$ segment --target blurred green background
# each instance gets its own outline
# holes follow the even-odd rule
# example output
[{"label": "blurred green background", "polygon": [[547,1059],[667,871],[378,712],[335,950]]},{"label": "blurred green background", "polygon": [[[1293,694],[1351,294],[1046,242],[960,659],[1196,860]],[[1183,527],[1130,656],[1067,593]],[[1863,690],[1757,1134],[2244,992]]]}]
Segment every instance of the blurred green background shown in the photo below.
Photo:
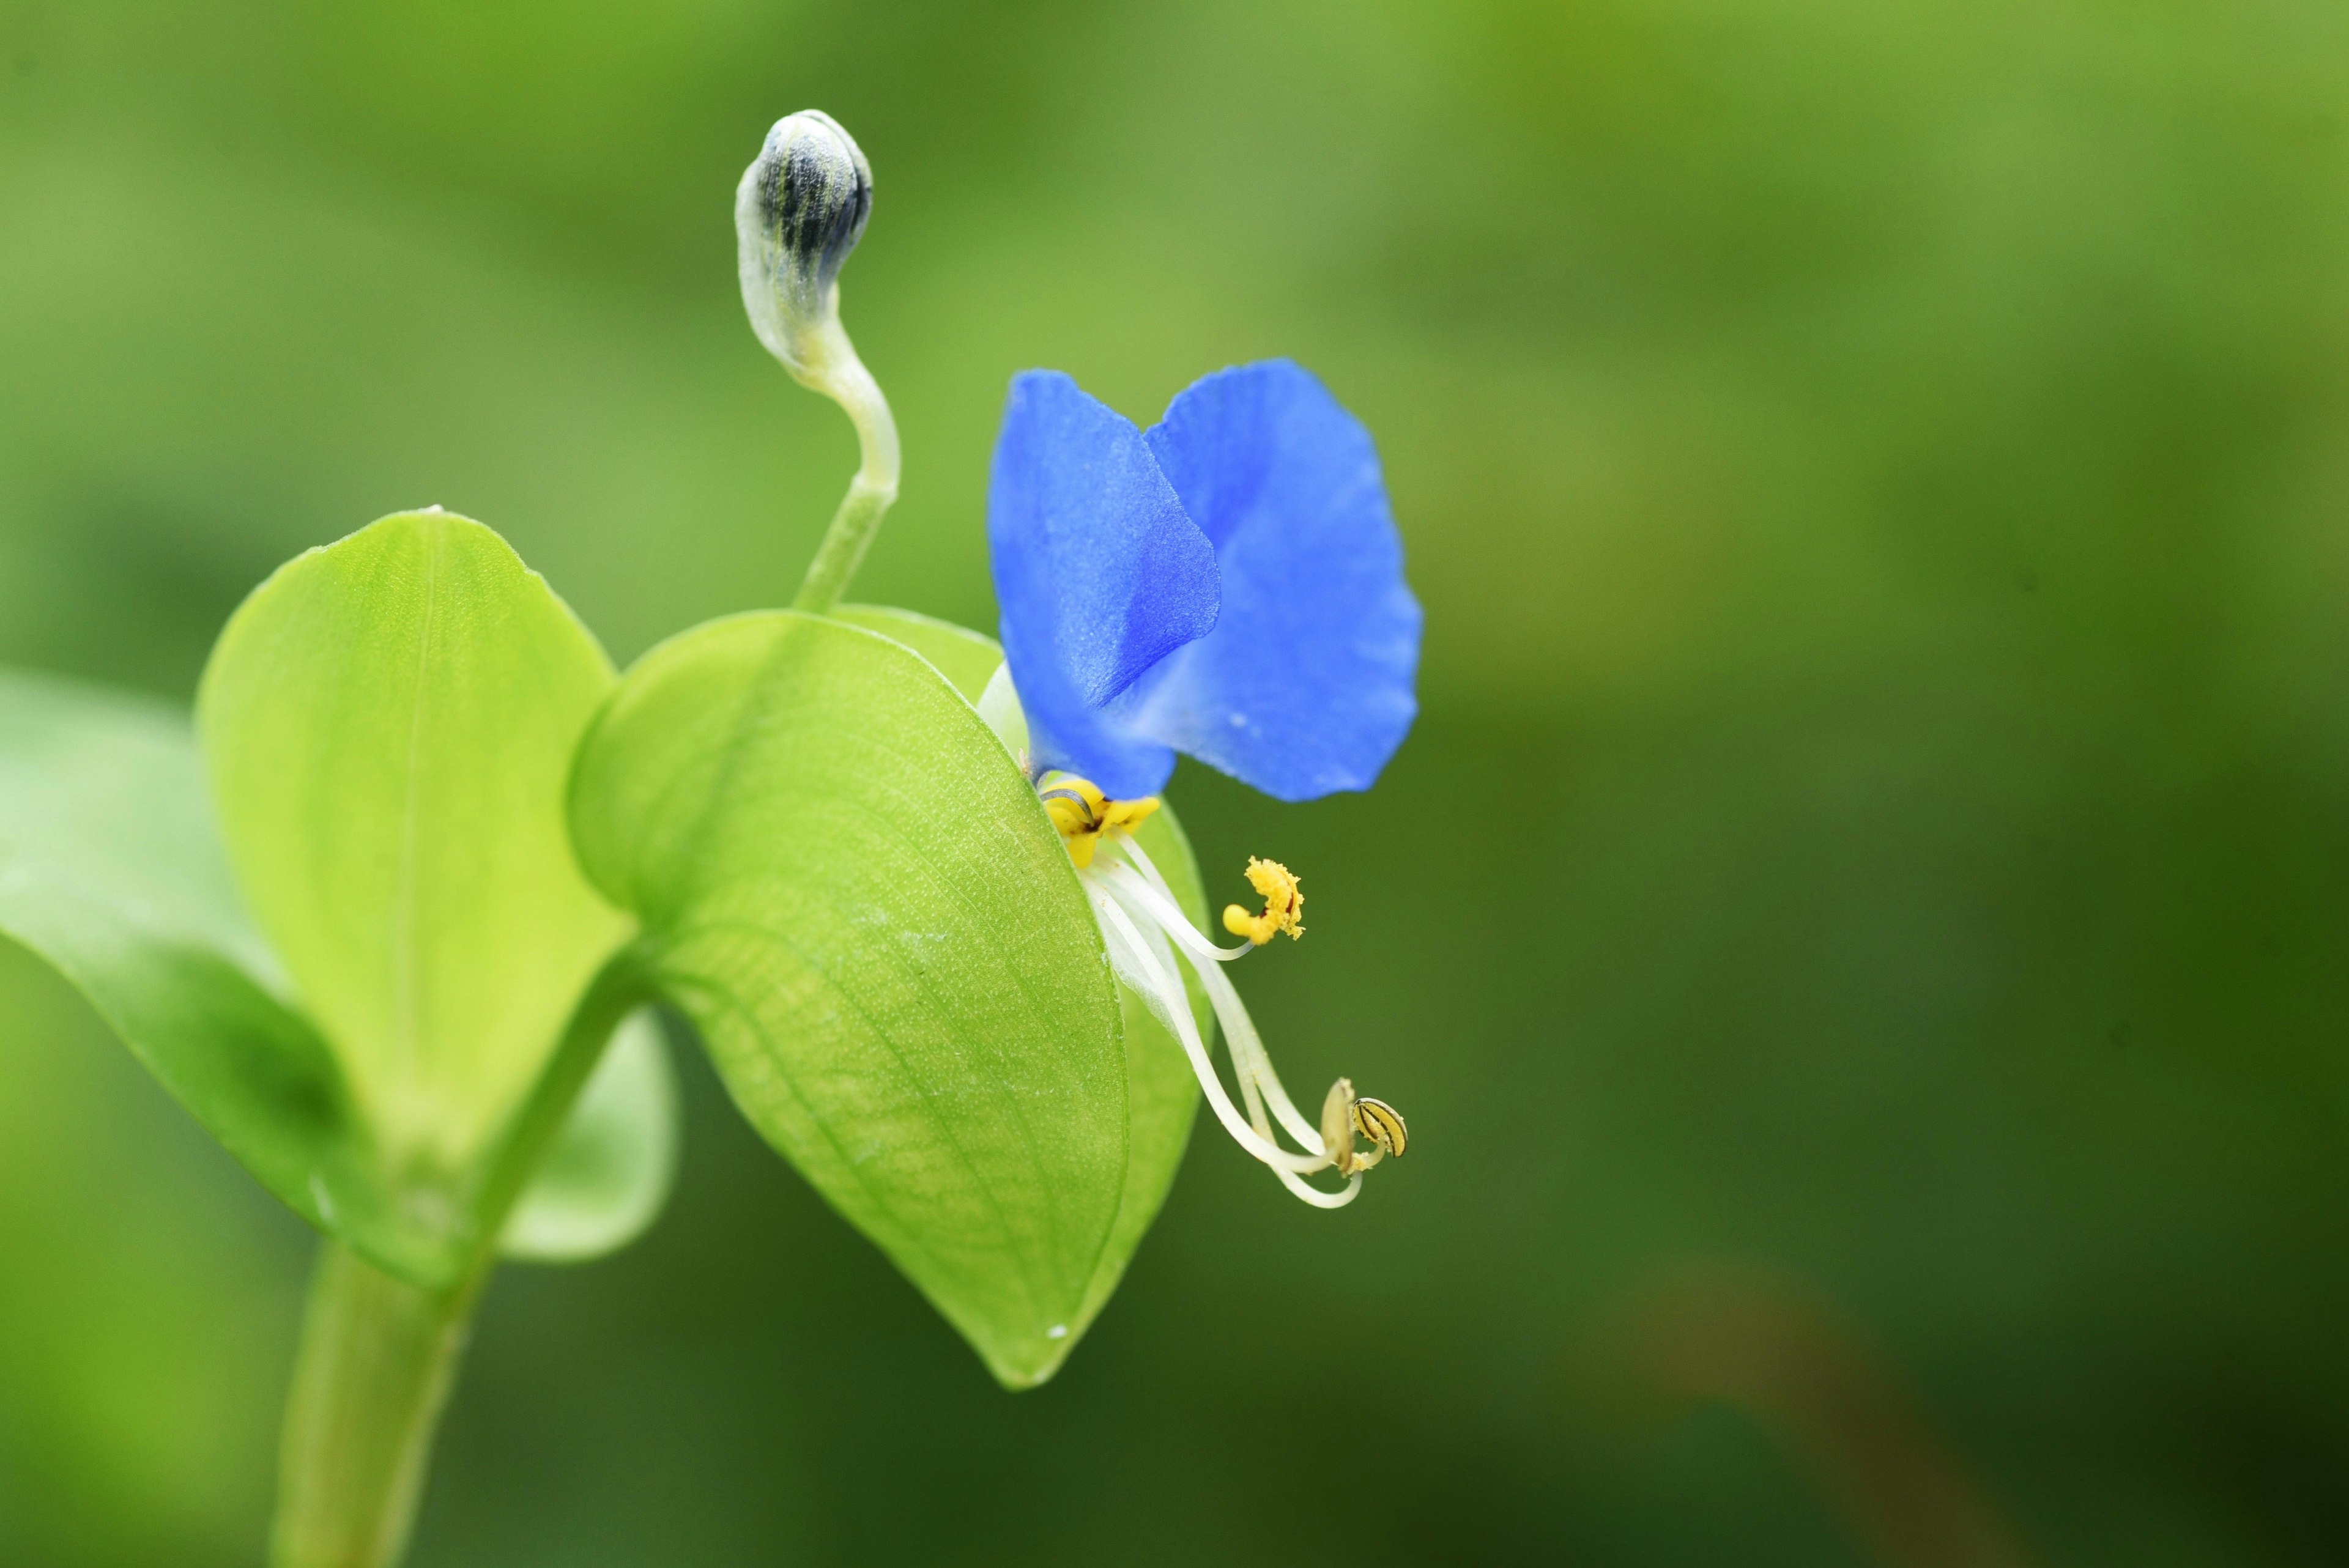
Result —
[{"label": "blurred green background", "polygon": [[[500,527],[626,660],[696,619],[786,598],[854,459],[848,425],[759,353],[734,293],[730,191],[772,119],[812,104],[850,125],[877,168],[876,217],[844,280],[844,315],[900,413],[906,485],[856,592],[988,627],[985,466],[1007,376],[1057,366],[1143,421],[1201,372],[1273,353],[1311,365],[1378,434],[1428,624],[1421,724],[1374,793],[1283,808],[1187,763],[1174,789],[1216,889],[1258,851],[1306,873],[1315,935],[1243,977],[1292,1083],[1349,1073],[1411,1115],[1413,1157],[1340,1216],[1307,1212],[1210,1130],[1112,1306],[1055,1385],[1016,1398],[740,1123],[688,1048],[688,1150],[676,1205],[641,1245],[584,1270],[507,1270],[492,1288],[424,1512],[418,1568],[476,1564],[2327,1563],[2349,1561],[2349,14],[2313,0],[1537,0],[1534,3],[867,4],[0,1],[0,660],[187,696],[219,623],[277,561],[396,508],[440,502]],[[0,1562],[36,1568],[256,1562],[308,1241],[26,956],[0,948]]]}]

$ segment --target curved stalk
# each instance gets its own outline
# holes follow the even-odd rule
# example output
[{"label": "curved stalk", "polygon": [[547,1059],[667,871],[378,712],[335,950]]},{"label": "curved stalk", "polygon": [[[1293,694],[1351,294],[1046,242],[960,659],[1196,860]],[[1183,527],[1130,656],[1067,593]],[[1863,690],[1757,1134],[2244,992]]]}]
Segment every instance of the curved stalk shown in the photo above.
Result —
[{"label": "curved stalk", "polygon": [[510,1212],[598,1063],[618,1022],[650,995],[634,951],[625,950],[607,963],[582,997],[530,1099],[518,1112],[481,1189],[477,1208],[480,1228],[472,1260],[457,1284],[434,1290],[386,1274],[329,1238],[321,1243],[281,1439],[280,1491],[271,1545],[271,1568],[392,1568],[403,1554],[427,1475],[432,1441]]},{"label": "curved stalk", "polygon": [[800,341],[807,358],[789,368],[802,384],[833,398],[849,415],[860,438],[861,464],[820,545],[791,608],[819,614],[826,613],[840,600],[897,493],[901,461],[897,432],[885,398],[834,316]]}]

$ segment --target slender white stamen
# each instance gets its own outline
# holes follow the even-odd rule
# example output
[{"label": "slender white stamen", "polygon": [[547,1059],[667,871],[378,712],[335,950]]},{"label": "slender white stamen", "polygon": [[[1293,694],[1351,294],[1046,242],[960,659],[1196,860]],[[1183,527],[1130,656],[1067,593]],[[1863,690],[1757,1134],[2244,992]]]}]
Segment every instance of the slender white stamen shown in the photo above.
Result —
[{"label": "slender white stamen", "polygon": [[[1113,965],[1179,1039],[1217,1119],[1245,1150],[1265,1164],[1299,1199],[1322,1209],[1341,1207],[1359,1192],[1364,1161],[1352,1154],[1351,1128],[1341,1124],[1336,1147],[1325,1129],[1302,1116],[1281,1083],[1257,1031],[1221,965],[1256,947],[1248,943],[1226,951],[1209,941],[1185,918],[1167,884],[1139,846],[1127,837],[1113,844],[1128,864],[1104,857],[1080,873],[1097,913]],[[1245,1119],[1213,1067],[1174,956],[1178,949],[1206,990],[1221,1025],[1246,1113]],[[1347,1168],[1347,1185],[1335,1191],[1321,1191],[1302,1180],[1303,1175],[1334,1167]],[[1279,1145],[1275,1119],[1307,1152],[1294,1154]]]},{"label": "slender white stamen", "polygon": [[1299,1111],[1274,1070],[1260,1037],[1228,976],[1219,969],[1200,971],[1201,981],[1206,988],[1227,1037],[1234,1043],[1236,1058],[1244,1051],[1253,1063],[1253,1071],[1285,1129],[1301,1143],[1315,1147],[1323,1144],[1323,1130]]},{"label": "slender white stamen", "polygon": [[1205,949],[1225,963],[1256,951],[1256,944],[1245,941],[1229,948],[1219,947],[1200,934],[1181,912],[1179,903],[1167,882],[1138,841],[1129,837],[1119,841],[1118,847],[1141,872],[1164,902],[1164,918],[1199,940]]},{"label": "slender white stamen", "polygon": [[1114,930],[1139,968],[1146,995],[1154,995],[1159,1006],[1153,1009],[1174,1028],[1214,1111],[1226,1129],[1247,1151],[1278,1172],[1304,1173],[1327,1168],[1333,1162],[1328,1154],[1299,1155],[1281,1149],[1243,1119],[1208,1059],[1185,994],[1168,964],[1162,964],[1148,942],[1113,896],[1092,901],[1106,930]]},{"label": "slender white stamen", "polygon": [[[1216,945],[1193,928],[1170,896],[1158,892],[1130,866],[1111,864],[1101,870],[1129,904],[1136,903],[1172,940],[1192,956],[1224,963],[1230,963],[1257,950],[1254,944],[1246,941],[1228,948]],[[1130,847],[1131,840],[1119,841],[1119,848]]]},{"label": "slender white stamen", "polygon": [[[1223,1026],[1236,1072],[1253,1112],[1257,1109],[1260,1087],[1289,1134],[1309,1149],[1323,1144],[1323,1132],[1297,1111],[1270,1063],[1269,1057],[1240,998],[1220,968],[1206,968],[1194,962],[1194,966]],[[1193,954],[1204,950],[1210,955],[1227,962],[1223,951],[1206,943],[1170,903],[1154,897],[1137,913],[1155,915],[1167,935]],[[1142,895],[1130,873],[1121,876],[1113,873],[1107,878],[1113,892],[1124,900]],[[1252,1117],[1262,1133],[1271,1136],[1258,1115]],[[1254,951],[1254,944],[1247,944],[1240,951]]]},{"label": "slender white stamen", "polygon": [[1362,1186],[1362,1175],[1359,1171],[1349,1178],[1345,1187],[1334,1192],[1326,1192],[1310,1185],[1299,1177],[1276,1168],[1274,1173],[1290,1191],[1302,1200],[1317,1207],[1327,1209],[1341,1208],[1353,1201]]},{"label": "slender white stamen", "polygon": [[[1230,1026],[1230,1016],[1218,1006],[1218,1018],[1225,1022],[1227,1043],[1234,1046],[1235,1067],[1248,1107],[1250,1119],[1259,1135],[1268,1140],[1274,1136],[1267,1118],[1263,1090],[1268,1088],[1281,1105],[1288,1100],[1243,1008],[1237,1010],[1245,1033],[1236,1036]],[[1347,1186],[1333,1193],[1317,1189],[1291,1171],[1275,1165],[1274,1173],[1292,1193],[1314,1206],[1333,1210],[1350,1202],[1360,1191],[1361,1176],[1359,1171],[1350,1177]],[[1291,1134],[1309,1146],[1324,1146],[1326,1163],[1335,1163],[1319,1130],[1309,1130],[1310,1136],[1299,1132],[1298,1119],[1283,1118]],[[1198,970],[1213,995],[1216,982],[1229,994],[1229,981],[1219,971]],[[1244,1038],[1254,1042],[1253,1048],[1246,1052],[1247,1065],[1243,1068],[1237,1042]],[[1237,995],[1231,993],[1236,1007]]]}]

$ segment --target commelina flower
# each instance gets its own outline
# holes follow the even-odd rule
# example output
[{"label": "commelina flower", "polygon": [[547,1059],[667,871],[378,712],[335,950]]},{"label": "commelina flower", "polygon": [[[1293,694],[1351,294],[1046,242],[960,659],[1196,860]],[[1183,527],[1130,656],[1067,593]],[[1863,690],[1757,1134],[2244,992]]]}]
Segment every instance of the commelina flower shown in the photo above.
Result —
[{"label": "commelina flower", "polygon": [[[993,462],[988,529],[1007,663],[980,707],[1003,729],[1025,720],[1024,760],[1078,867],[1115,968],[1181,1042],[1219,1121],[1301,1199],[1329,1208],[1351,1201],[1368,1167],[1405,1150],[1402,1116],[1339,1078],[1315,1119],[1303,1116],[1284,1088],[1224,966],[1285,934],[1303,934],[1300,880],[1278,862],[1252,858],[1246,873],[1265,907],[1226,909],[1224,924],[1239,944],[1221,946],[1193,926],[1131,830],[1153,811],[1179,751],[1288,802],[1370,787],[1412,725],[1422,614],[1403,578],[1402,550],[1371,436],[1308,371],[1283,359],[1217,371],[1179,394],[1158,424],[1143,431],[1055,371],[1015,377]],[[1177,959],[1198,976],[1223,1028],[1245,1115],[1217,1077],[1188,1005]],[[1326,1169],[1347,1180],[1335,1192],[1302,1180]]]}]

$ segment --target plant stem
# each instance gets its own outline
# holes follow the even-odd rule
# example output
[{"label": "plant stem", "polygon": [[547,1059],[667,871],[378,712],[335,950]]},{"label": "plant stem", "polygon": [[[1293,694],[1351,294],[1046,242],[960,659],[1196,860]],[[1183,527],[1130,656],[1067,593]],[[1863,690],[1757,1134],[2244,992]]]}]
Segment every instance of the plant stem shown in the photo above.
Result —
[{"label": "plant stem", "polygon": [[625,1016],[650,995],[636,954],[626,949],[606,964],[583,995],[530,1098],[518,1111],[480,1187],[475,1210],[479,1230],[471,1260],[456,1283],[436,1288],[409,1283],[379,1269],[328,1237],[321,1243],[281,1439],[279,1496],[271,1550],[271,1568],[392,1568],[402,1555],[427,1475],[432,1439],[509,1214]]},{"label": "plant stem", "polygon": [[329,1239],[320,1247],[282,1440],[280,1499],[272,1545],[272,1568],[388,1568],[404,1549],[427,1468],[432,1435],[454,1377],[483,1270],[453,1290],[431,1292],[393,1278]]},{"label": "plant stem", "polygon": [[901,454],[895,422],[884,395],[835,322],[815,338],[821,348],[808,367],[792,371],[804,384],[835,399],[849,415],[860,438],[861,465],[821,542],[792,608],[813,614],[825,614],[838,602],[897,494]]}]

